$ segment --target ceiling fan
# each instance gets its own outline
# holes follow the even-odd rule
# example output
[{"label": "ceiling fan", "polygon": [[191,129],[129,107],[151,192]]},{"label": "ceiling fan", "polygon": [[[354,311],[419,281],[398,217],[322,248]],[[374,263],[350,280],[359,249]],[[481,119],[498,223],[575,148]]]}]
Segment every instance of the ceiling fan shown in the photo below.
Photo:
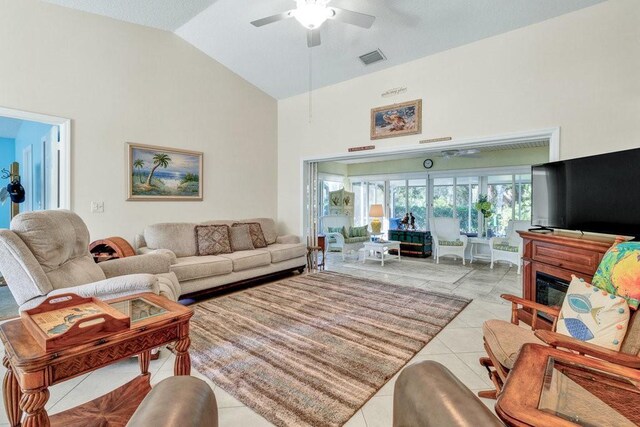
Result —
[{"label": "ceiling fan", "polygon": [[307,38],[308,47],[314,47],[321,44],[320,32],[320,28],[325,21],[329,19],[338,21],[367,29],[371,27],[376,18],[374,16],[335,7],[329,7],[328,4],[331,0],[296,0],[296,8],[288,11],[250,22],[253,26],[259,27],[290,18],[294,18],[303,26],[308,29]]},{"label": "ceiling fan", "polygon": [[448,159],[454,157],[479,157],[475,155],[481,152],[479,149],[467,149],[463,150],[454,149],[450,150],[445,150],[441,152],[441,157]]}]

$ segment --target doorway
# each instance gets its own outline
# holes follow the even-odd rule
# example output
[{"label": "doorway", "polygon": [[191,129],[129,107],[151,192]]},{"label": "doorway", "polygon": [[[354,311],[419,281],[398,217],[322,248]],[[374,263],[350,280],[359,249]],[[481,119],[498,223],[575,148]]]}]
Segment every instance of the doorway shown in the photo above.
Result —
[{"label": "doorway", "polygon": [[69,135],[70,120],[66,119],[4,108],[0,107],[0,188],[6,189],[9,184],[18,182],[24,190],[24,201],[14,204],[7,191],[0,192],[0,228],[9,228],[12,217],[19,213],[40,210],[63,208],[70,209],[70,164]]},{"label": "doorway", "polygon": [[[524,188],[527,184],[524,179],[530,164],[514,162],[513,167],[496,167],[479,159],[472,169],[464,169],[471,166],[460,166],[459,158],[450,153],[461,151],[474,153],[469,160],[474,163],[474,157],[490,158],[498,151],[505,153],[528,147],[539,147],[544,153],[544,162],[559,160],[559,128],[501,135],[489,137],[461,139],[427,144],[417,144],[389,149],[305,159],[301,162],[303,171],[309,171],[312,164],[317,172],[314,177],[304,172],[303,193],[303,221],[301,235],[310,237],[312,229],[318,230],[322,229],[321,218],[308,215],[308,207],[322,205],[323,192],[309,192],[311,182],[323,183],[328,180],[345,183],[345,188],[356,193],[354,225],[369,223],[368,208],[373,202],[384,205],[385,217],[382,222],[387,228],[389,219],[409,211],[413,212],[422,229],[427,227],[427,218],[431,216],[442,216],[440,210],[448,208],[464,223],[467,232],[477,232],[478,220],[472,207],[479,192],[490,193],[499,192],[500,188]],[[403,167],[394,171],[394,166],[411,158],[420,159],[420,166],[425,159],[440,159],[436,163],[448,163],[450,170],[426,169],[419,168],[423,172]],[[495,229],[499,232],[513,215],[509,215],[515,208],[518,213],[523,209],[514,202],[505,207],[498,206],[507,213],[496,219]],[[368,164],[386,162],[393,166],[385,165],[374,172],[366,169]],[[348,174],[336,172],[345,168],[349,170]],[[494,196],[497,201],[506,190]],[[445,181],[452,181],[452,185],[444,186]],[[494,182],[498,177],[505,182]],[[317,199],[309,198],[313,194]],[[505,165],[510,164],[507,158]]]}]

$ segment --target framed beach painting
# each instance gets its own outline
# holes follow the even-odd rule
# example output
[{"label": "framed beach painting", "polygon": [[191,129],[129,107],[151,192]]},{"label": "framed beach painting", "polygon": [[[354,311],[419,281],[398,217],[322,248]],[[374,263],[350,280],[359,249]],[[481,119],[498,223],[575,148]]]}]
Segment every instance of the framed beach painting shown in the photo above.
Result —
[{"label": "framed beach painting", "polygon": [[415,134],[420,134],[422,130],[422,100],[415,100],[407,102],[371,109],[371,140],[410,135]]},{"label": "framed beach painting", "polygon": [[128,143],[128,165],[127,169],[128,183],[128,201],[201,201],[203,197],[203,183],[202,179],[203,159],[203,153],[194,151],[147,145]]}]

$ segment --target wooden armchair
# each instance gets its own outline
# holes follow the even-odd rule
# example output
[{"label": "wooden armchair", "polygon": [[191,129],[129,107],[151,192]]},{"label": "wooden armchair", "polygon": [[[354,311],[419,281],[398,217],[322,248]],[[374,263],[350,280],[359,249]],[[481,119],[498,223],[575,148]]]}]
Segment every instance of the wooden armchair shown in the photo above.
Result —
[{"label": "wooden armchair", "polygon": [[[571,337],[555,332],[557,322],[560,312],[560,308],[547,306],[504,293],[502,298],[512,303],[512,309],[511,322],[499,320],[488,320],[483,325],[484,346],[488,356],[480,358],[480,364],[488,370],[490,378],[495,386],[495,390],[482,391],[477,394],[481,397],[490,398],[496,398],[501,391],[508,374],[513,367],[521,347],[528,343],[535,343],[564,349],[640,370],[640,318],[635,311],[630,320],[626,335],[619,352],[581,341]],[[519,314],[521,308],[530,309],[532,316],[530,329],[519,326],[520,320]],[[553,319],[550,331],[548,322],[543,323],[539,321],[539,313],[544,313]]]}]

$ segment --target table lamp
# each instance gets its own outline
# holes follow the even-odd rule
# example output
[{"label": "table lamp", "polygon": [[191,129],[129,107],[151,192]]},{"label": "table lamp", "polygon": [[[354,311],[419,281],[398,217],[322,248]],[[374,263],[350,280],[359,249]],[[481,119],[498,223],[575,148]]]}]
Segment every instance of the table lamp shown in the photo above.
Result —
[{"label": "table lamp", "polygon": [[384,217],[383,206],[380,204],[374,204],[370,206],[369,217],[373,218],[371,222],[371,229],[373,234],[380,234],[381,232],[382,224],[379,218]]}]

